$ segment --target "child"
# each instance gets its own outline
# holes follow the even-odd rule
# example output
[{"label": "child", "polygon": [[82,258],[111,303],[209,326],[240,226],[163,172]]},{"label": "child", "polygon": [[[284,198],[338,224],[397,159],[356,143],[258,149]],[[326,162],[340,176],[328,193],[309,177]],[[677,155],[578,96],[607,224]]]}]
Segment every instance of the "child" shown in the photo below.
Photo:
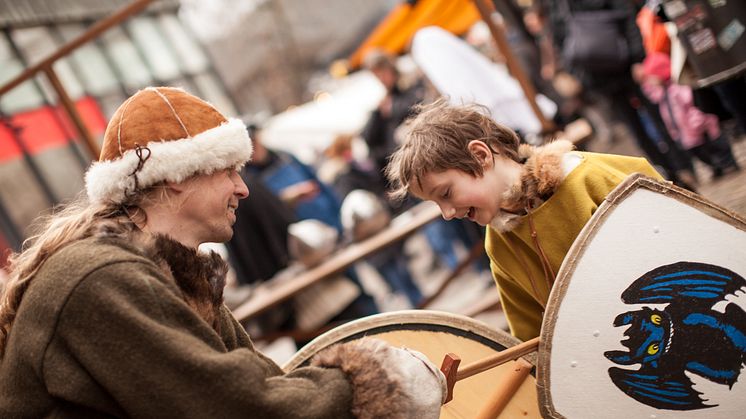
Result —
[{"label": "child", "polygon": [[671,63],[669,57],[662,53],[650,53],[643,62],[643,78],[642,89],[651,101],[659,105],[661,116],[671,137],[677,140],[684,149],[688,150],[706,164],[712,168],[714,177],[720,177],[726,172],[739,169],[727,139],[721,133],[717,116],[712,114],[706,114],[695,106],[691,87],[671,82]]},{"label": "child", "polygon": [[498,124],[482,113],[483,109],[477,106],[452,106],[441,100],[423,107],[417,117],[413,119],[406,141],[391,157],[386,173],[395,189],[390,194],[398,199],[410,192],[421,199],[433,201],[439,205],[444,218],[467,218],[487,228],[485,246],[512,334],[524,341],[539,335],[543,313],[555,275],[571,245],[580,231],[610,191],[629,175],[638,172],[659,179],[659,175],[645,159],[631,157],[572,151],[573,145],[566,141],[557,141],[541,147],[522,146],[514,131]]}]

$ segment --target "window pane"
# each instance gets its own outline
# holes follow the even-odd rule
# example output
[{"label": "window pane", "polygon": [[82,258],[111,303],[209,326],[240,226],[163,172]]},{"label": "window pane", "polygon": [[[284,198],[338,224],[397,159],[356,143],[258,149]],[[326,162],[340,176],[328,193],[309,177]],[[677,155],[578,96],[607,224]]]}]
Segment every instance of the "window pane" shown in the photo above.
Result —
[{"label": "window pane", "polygon": [[[34,85],[32,81],[27,81],[0,97],[0,110],[7,114],[13,114],[21,111],[38,107],[44,103],[44,100],[40,93]],[[23,72],[24,68],[19,59],[15,57],[6,37],[0,37],[0,84],[4,84]]]},{"label": "window pane", "polygon": [[151,84],[152,77],[148,69],[140,57],[135,47],[120,27],[114,27],[105,32],[102,36],[106,51],[108,55],[116,67],[119,75],[122,77],[122,82],[127,89],[133,92],[140,88]]},{"label": "window pane", "polygon": [[164,39],[153,19],[148,17],[138,17],[132,19],[127,25],[130,34],[137,47],[140,48],[156,79],[163,81],[171,80],[180,76],[180,72],[177,60],[174,53]]},{"label": "window pane", "polygon": [[166,38],[174,50],[184,71],[189,74],[197,74],[207,69],[209,64],[207,58],[200,45],[194,39],[192,35],[188,33],[178,18],[173,15],[164,15],[158,16],[158,21]]},{"label": "window pane", "polygon": [[[59,46],[46,27],[36,27],[32,28],[16,29],[11,31],[11,37],[13,41],[18,47],[26,62],[32,65],[46,58],[57,50]],[[53,66],[55,72],[65,89],[67,93],[72,99],[76,99],[84,95],[83,87],[68,64],[66,57],[56,61]],[[50,102],[57,103],[57,96],[48,82],[46,77],[41,77],[41,84],[45,94]]]},{"label": "window pane", "polygon": [[222,113],[229,116],[233,116],[237,115],[237,111],[233,105],[231,99],[226,95],[225,91],[216,78],[212,75],[208,73],[204,73],[194,77],[194,81],[199,91],[197,94],[209,102],[214,106]]},{"label": "window pane", "polygon": [[[94,41],[90,41],[81,47],[75,50],[71,55],[74,67],[82,81],[88,93],[98,96],[119,91],[119,83],[104,55]],[[58,30],[65,42],[69,42],[82,34],[86,30],[83,25],[74,24],[58,25]]]}]

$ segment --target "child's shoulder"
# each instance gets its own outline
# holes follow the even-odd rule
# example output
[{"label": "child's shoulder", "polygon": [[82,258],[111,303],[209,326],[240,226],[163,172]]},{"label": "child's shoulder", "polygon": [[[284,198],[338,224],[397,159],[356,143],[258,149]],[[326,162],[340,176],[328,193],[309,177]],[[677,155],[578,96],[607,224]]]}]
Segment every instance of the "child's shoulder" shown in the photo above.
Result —
[{"label": "child's shoulder", "polygon": [[653,167],[645,158],[625,155],[591,152],[575,152],[582,156],[583,160],[581,167],[590,174],[600,175],[603,174],[624,178],[634,173],[640,173],[657,178],[661,178],[657,171]]}]

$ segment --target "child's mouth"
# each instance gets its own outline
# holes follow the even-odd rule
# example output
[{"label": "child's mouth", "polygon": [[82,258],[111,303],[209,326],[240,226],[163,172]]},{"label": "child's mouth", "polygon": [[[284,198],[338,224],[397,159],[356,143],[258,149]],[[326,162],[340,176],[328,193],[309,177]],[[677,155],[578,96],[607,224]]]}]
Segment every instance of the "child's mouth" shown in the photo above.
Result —
[{"label": "child's mouth", "polygon": [[474,207],[470,207],[467,213],[467,217],[471,220],[473,221],[473,218],[475,213],[475,209]]}]

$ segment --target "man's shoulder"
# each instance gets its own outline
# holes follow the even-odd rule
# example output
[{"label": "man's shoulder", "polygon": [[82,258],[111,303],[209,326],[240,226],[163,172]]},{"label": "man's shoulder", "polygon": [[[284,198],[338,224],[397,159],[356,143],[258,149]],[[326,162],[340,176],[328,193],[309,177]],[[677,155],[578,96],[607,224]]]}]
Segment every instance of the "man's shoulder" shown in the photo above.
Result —
[{"label": "man's shoulder", "polygon": [[41,271],[49,275],[74,279],[82,279],[92,272],[111,264],[130,262],[137,263],[148,263],[148,259],[128,239],[121,237],[89,237],[71,243],[54,253],[45,263]]}]

